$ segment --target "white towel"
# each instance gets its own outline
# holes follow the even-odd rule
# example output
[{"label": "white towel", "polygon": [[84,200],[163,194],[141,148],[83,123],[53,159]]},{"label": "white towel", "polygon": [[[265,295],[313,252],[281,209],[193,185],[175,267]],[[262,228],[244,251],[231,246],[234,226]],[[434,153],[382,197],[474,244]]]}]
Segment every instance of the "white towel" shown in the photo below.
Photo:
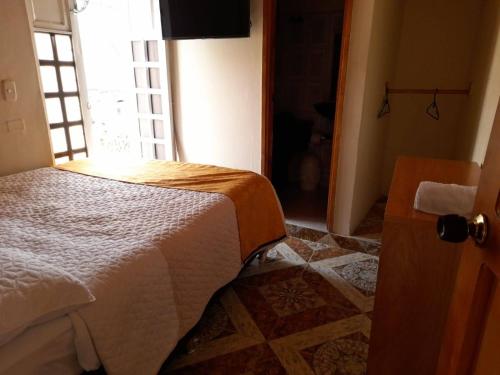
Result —
[{"label": "white towel", "polygon": [[415,196],[414,207],[417,210],[437,215],[456,214],[469,218],[471,217],[477,190],[477,186],[465,186],[453,184],[445,184],[427,181],[424,181],[420,183]]}]

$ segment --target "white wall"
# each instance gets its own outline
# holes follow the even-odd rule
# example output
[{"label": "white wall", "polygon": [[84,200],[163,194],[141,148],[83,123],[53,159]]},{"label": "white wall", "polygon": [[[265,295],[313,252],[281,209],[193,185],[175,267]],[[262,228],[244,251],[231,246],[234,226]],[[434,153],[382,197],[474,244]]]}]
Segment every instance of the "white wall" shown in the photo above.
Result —
[{"label": "white wall", "polygon": [[398,42],[402,8],[402,0],[354,0],[347,73],[342,131],[340,149],[334,219],[334,231],[343,234],[350,234],[356,227],[374,202],[381,195],[381,170],[384,150],[386,130],[388,119],[377,120],[377,113],[383,95],[385,82],[392,77]]},{"label": "white wall", "polygon": [[[421,88],[467,88],[471,81],[469,69],[472,60],[483,0],[407,0],[405,6],[394,79],[391,83],[392,87]],[[469,100],[466,96],[450,95],[442,95],[437,97],[440,114],[439,122],[431,118],[424,111],[432,101],[432,95],[418,95],[391,95],[391,111],[387,139],[383,173],[383,190],[387,192],[390,184],[395,161],[399,155],[408,155],[422,157],[453,159],[457,136],[463,124],[461,110]]]},{"label": "white wall", "polygon": [[475,41],[473,59],[470,69],[470,78],[472,82],[471,94],[461,113],[463,124],[458,136],[456,148],[456,157],[465,160],[470,160],[483,163],[500,94],[500,0],[486,0],[481,17],[480,28]]},{"label": "white wall", "polygon": [[[30,28],[25,2],[21,0],[1,0],[0,5],[0,81],[7,79],[14,80],[17,86],[18,98],[17,102],[6,102],[0,93],[0,176],[44,166],[49,166],[53,163],[46,119],[32,39],[32,32]],[[25,122],[25,132],[5,132],[5,121],[23,118]]]},{"label": "white wall", "polygon": [[[354,230],[379,195],[388,191],[395,162],[399,155],[482,161],[486,147],[500,91],[500,47],[499,36],[500,0],[463,0],[455,1],[415,0],[397,1],[371,0],[355,0],[348,67],[335,213],[335,231],[348,235]],[[471,96],[437,96],[442,119],[435,121],[425,114],[425,110],[432,100],[432,95],[390,95],[391,113],[379,121],[375,117],[382,100],[385,80],[389,81],[392,87],[425,88],[467,88],[472,81]]]},{"label": "white wall", "polygon": [[171,55],[173,88],[172,93],[173,99],[174,119],[177,135],[180,160],[190,162],[210,164],[252,170],[260,173],[261,165],[262,38],[263,0],[251,0],[251,17],[252,25],[250,38],[175,41],[170,44]]}]

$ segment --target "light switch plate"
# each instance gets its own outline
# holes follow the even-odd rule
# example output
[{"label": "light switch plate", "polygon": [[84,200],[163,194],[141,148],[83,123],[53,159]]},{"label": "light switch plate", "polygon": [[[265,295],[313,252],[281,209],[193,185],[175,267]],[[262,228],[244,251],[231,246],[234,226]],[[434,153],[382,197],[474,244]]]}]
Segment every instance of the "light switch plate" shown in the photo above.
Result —
[{"label": "light switch plate", "polygon": [[2,88],[4,99],[9,102],[13,102],[17,101],[17,91],[15,81],[11,80],[3,80],[2,83]]}]

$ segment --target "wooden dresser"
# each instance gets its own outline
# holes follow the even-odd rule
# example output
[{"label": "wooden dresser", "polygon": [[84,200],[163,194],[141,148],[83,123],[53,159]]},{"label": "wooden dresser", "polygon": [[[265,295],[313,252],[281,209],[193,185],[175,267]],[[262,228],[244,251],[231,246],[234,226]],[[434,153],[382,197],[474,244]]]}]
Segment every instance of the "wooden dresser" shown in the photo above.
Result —
[{"label": "wooden dresser", "polygon": [[436,231],[437,216],[413,210],[414,197],[420,181],[430,181],[468,185],[477,185],[480,172],[479,166],[474,163],[455,161],[401,157],[397,162],[390,190],[385,214],[374,311],[368,359],[368,375],[431,375],[435,373],[440,345],[455,278],[460,255],[457,245],[439,240]]}]

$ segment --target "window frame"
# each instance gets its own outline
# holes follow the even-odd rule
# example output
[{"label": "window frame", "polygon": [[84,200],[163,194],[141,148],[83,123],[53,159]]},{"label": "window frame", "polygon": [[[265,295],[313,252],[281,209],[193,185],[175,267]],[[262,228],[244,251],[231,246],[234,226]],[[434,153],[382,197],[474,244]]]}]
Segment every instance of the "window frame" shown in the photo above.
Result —
[{"label": "window frame", "polygon": [[[88,158],[88,146],[82,108],[82,101],[78,79],[77,67],[73,45],[72,35],[66,33],[41,30],[34,30],[34,34],[48,34],[50,37],[53,56],[54,60],[39,59],[37,55],[39,67],[48,66],[55,68],[58,88],[58,92],[45,92],[42,84],[42,91],[45,100],[55,98],[59,99],[62,113],[62,122],[54,123],[48,122],[49,132],[54,129],[64,128],[67,151],[56,152],[52,149],[53,155],[55,160],[66,157],[70,160],[74,160],[74,155],[84,153]],[[72,57],[72,61],[60,61],[57,50],[56,37],[59,35],[70,38],[70,42]],[[64,92],[60,69],[62,67],[72,67],[75,73],[76,91]],[[80,119],[75,121],[68,121],[68,117],[65,99],[69,97],[77,97],[79,102]],[[84,143],[84,147],[74,149],[71,142],[70,126],[82,126],[83,137]]]}]

